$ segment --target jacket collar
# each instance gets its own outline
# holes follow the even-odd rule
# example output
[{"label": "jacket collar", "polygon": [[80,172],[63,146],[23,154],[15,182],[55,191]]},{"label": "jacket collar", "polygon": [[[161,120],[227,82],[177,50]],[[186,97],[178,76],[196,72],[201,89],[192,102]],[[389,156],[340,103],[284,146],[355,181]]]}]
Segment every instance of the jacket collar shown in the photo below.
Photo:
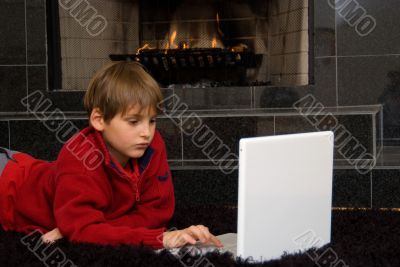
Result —
[{"label": "jacket collar", "polygon": [[[101,132],[100,132],[96,130],[92,127],[90,127],[93,132],[94,136],[95,139],[99,147],[99,148],[103,154],[104,155],[105,165],[117,171],[118,174],[122,176],[127,176],[126,172],[121,165],[113,160],[102,136]],[[138,159],[139,168],[139,172],[141,176],[143,173],[147,168],[149,164],[154,153],[154,149],[152,148],[150,143],[150,146],[146,149],[144,155]]]}]

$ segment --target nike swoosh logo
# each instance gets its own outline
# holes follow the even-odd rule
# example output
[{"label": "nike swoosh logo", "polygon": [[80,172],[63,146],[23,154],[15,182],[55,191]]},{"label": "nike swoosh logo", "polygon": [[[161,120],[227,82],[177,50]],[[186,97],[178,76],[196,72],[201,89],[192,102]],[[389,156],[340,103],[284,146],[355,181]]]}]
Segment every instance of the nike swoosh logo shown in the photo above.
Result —
[{"label": "nike swoosh logo", "polygon": [[167,180],[169,175],[168,176],[168,172],[167,171],[166,175],[162,176],[158,176],[159,181],[162,181],[163,182]]}]

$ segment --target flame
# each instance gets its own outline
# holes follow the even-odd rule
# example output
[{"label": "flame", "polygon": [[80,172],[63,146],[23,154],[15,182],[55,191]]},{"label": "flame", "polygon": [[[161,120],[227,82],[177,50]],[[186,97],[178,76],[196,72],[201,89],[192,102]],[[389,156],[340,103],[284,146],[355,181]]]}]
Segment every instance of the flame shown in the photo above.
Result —
[{"label": "flame", "polygon": [[151,45],[147,43],[145,44],[141,47],[137,49],[136,54],[136,55],[140,54],[141,51],[145,49],[154,49],[150,46]]},{"label": "flame", "polygon": [[[208,23],[200,23],[195,32],[194,31],[195,36],[193,38],[190,27],[185,27],[188,25],[183,24],[179,21],[172,21],[169,30],[166,34],[162,44],[160,44],[161,49],[164,49],[164,53],[168,53],[170,49],[178,49],[201,48],[224,48],[224,45],[221,39],[224,35],[220,27],[220,18],[219,13],[216,13],[215,21],[213,27],[209,27]],[[200,38],[196,36],[204,36],[204,38]]]},{"label": "flame", "polygon": [[165,43],[165,52],[164,52],[166,55],[169,49],[174,49],[178,48],[178,45],[175,44],[175,41],[177,36],[177,32],[175,29],[170,36],[167,32],[165,40],[168,40]]},{"label": "flame", "polygon": [[165,48],[165,53],[167,53],[167,51],[168,51],[170,46],[168,41],[167,43],[166,41]]},{"label": "flame", "polygon": [[217,30],[221,37],[224,37],[224,34],[220,28],[220,22],[219,15],[220,14],[216,13],[217,28]]},{"label": "flame", "polygon": [[215,36],[213,36],[211,43],[211,47],[214,48],[218,47],[217,46],[217,40]]},{"label": "flame", "polygon": [[177,31],[173,31],[173,32],[170,37],[169,47],[173,49],[175,49],[179,47],[174,43],[177,35]]}]

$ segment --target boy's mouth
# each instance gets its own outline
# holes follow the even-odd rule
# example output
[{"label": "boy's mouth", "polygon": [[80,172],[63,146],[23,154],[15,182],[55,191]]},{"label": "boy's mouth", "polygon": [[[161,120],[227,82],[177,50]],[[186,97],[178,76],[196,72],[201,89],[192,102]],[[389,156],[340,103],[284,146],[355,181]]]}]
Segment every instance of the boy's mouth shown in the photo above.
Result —
[{"label": "boy's mouth", "polygon": [[138,143],[140,144],[136,144],[135,147],[140,149],[144,149],[148,147],[149,145],[149,143]]}]

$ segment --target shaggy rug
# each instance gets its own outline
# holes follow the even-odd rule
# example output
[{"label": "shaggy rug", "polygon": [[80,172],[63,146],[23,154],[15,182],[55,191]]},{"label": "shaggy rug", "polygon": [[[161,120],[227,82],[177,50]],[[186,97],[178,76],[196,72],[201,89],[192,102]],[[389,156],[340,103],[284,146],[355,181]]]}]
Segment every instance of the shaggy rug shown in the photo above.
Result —
[{"label": "shaggy rug", "polygon": [[[73,243],[63,239],[48,247],[44,246],[35,246],[38,235],[32,234],[27,236],[19,233],[0,231],[0,266],[62,266],[66,267],[79,266],[144,266],[148,267],[157,266],[196,267],[241,266],[314,266],[322,267],[329,266],[339,267],[350,266],[400,266],[400,212],[392,210],[334,210],[332,218],[332,242],[328,245],[319,249],[291,255],[283,255],[281,259],[258,263],[240,260],[235,260],[227,253],[223,254],[213,253],[208,254],[204,257],[191,257],[187,254],[177,258],[166,252],[157,253],[146,247],[121,246],[115,247]],[[179,228],[186,227],[192,224],[205,224],[216,234],[235,232],[236,228],[236,209],[232,208],[213,206],[203,206],[199,207],[178,208],[170,225]]]}]

